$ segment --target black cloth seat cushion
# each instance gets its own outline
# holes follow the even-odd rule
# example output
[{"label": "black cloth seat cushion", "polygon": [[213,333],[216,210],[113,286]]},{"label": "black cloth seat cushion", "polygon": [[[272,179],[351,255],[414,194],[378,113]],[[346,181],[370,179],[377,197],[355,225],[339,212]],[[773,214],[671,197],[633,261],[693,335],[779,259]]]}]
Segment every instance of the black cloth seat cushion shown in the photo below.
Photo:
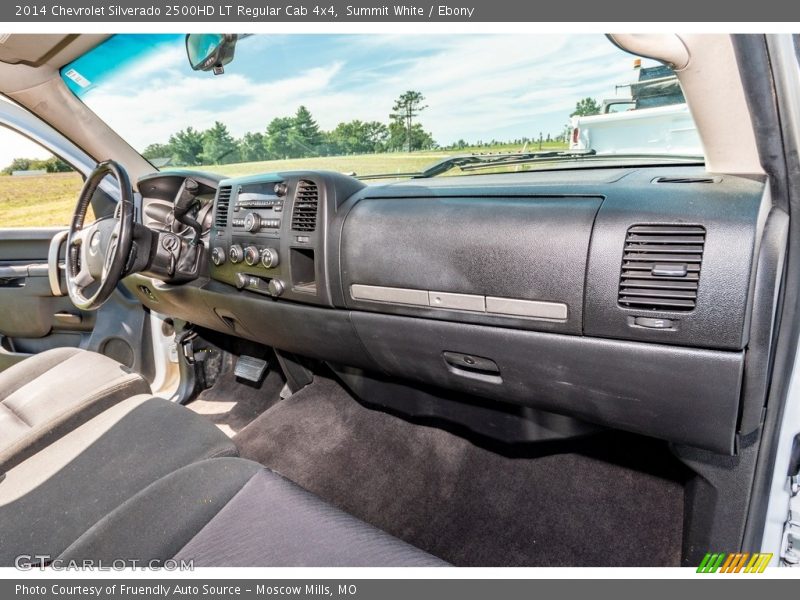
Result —
[{"label": "black cloth seat cushion", "polygon": [[8,471],[0,484],[0,566],[13,566],[14,557],[23,554],[45,554],[55,558],[88,529],[127,500],[155,481],[186,465],[209,458],[238,455],[234,443],[211,423],[184,407],[165,400],[144,395],[126,399],[103,412]]},{"label": "black cloth seat cushion", "polygon": [[442,561],[334,507],[278,474],[255,463],[241,459],[215,459],[185,467],[155,483],[110,514],[67,549],[61,558],[67,560],[95,559],[164,560],[171,558],[193,562],[196,567],[301,566],[325,567],[428,566],[449,566]]},{"label": "black cloth seat cushion", "polygon": [[140,375],[104,355],[76,348],[57,348],[37,354],[0,372],[0,469],[7,470],[109,407],[129,397],[150,393],[150,386]]}]

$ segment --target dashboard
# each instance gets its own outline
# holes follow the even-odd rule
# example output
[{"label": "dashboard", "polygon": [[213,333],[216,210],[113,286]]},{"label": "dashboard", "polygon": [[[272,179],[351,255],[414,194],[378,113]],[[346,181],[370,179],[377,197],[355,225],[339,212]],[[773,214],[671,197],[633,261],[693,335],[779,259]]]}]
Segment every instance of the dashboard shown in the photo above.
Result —
[{"label": "dashboard", "polygon": [[738,438],[759,426],[769,343],[788,219],[771,204],[764,178],[710,175],[699,167],[667,166],[644,168],[604,168],[419,179],[370,186],[343,174],[319,171],[285,172],[235,178],[184,172],[151,175],[139,181],[144,224],[171,227],[170,204],[182,180],[190,175],[202,185],[197,219],[203,223],[208,271],[195,283],[171,286],[133,275],[124,282],[152,310],[298,355],[325,361],[342,373],[361,373],[513,406],[528,407],[726,454],[735,453]]}]

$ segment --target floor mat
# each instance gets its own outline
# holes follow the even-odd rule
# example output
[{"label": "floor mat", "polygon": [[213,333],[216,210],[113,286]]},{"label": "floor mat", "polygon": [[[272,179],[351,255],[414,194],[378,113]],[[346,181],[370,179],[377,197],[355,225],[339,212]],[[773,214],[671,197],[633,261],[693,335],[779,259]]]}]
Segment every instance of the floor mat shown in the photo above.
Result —
[{"label": "floor mat", "polygon": [[423,426],[362,406],[335,382],[318,378],[315,383],[269,409],[233,438],[243,456],[266,465],[341,508],[457,566],[644,566],[680,564],[684,488],[669,467],[662,468],[663,445],[637,447],[634,436],[602,437],[581,446],[581,452],[532,458],[502,456],[441,429]]},{"label": "floor mat", "polygon": [[232,437],[278,401],[284,382],[278,370],[271,370],[259,387],[238,381],[231,367],[222,372],[212,387],[201,392],[197,398],[186,406],[193,411],[206,417],[231,438]]}]

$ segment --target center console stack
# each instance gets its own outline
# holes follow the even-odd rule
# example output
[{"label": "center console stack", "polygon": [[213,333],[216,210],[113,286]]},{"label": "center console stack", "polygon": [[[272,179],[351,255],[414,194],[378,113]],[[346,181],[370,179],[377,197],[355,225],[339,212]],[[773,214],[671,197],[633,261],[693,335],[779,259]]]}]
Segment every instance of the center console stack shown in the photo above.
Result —
[{"label": "center console stack", "polygon": [[349,195],[356,191],[351,180],[335,173],[307,172],[267,174],[224,180],[220,184],[215,203],[215,210],[210,239],[210,274],[213,279],[253,292],[313,304],[331,304],[325,258],[325,243],[328,212],[337,209],[337,187]]}]

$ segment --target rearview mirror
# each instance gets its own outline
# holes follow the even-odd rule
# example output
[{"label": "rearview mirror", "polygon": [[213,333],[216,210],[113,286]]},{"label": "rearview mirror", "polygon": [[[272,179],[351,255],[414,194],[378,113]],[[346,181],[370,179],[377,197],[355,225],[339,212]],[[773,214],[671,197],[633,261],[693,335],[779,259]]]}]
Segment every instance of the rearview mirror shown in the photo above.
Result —
[{"label": "rearview mirror", "polygon": [[198,71],[213,71],[215,75],[223,74],[225,65],[233,60],[238,35],[234,34],[186,34],[186,50],[188,59],[193,70]]}]

